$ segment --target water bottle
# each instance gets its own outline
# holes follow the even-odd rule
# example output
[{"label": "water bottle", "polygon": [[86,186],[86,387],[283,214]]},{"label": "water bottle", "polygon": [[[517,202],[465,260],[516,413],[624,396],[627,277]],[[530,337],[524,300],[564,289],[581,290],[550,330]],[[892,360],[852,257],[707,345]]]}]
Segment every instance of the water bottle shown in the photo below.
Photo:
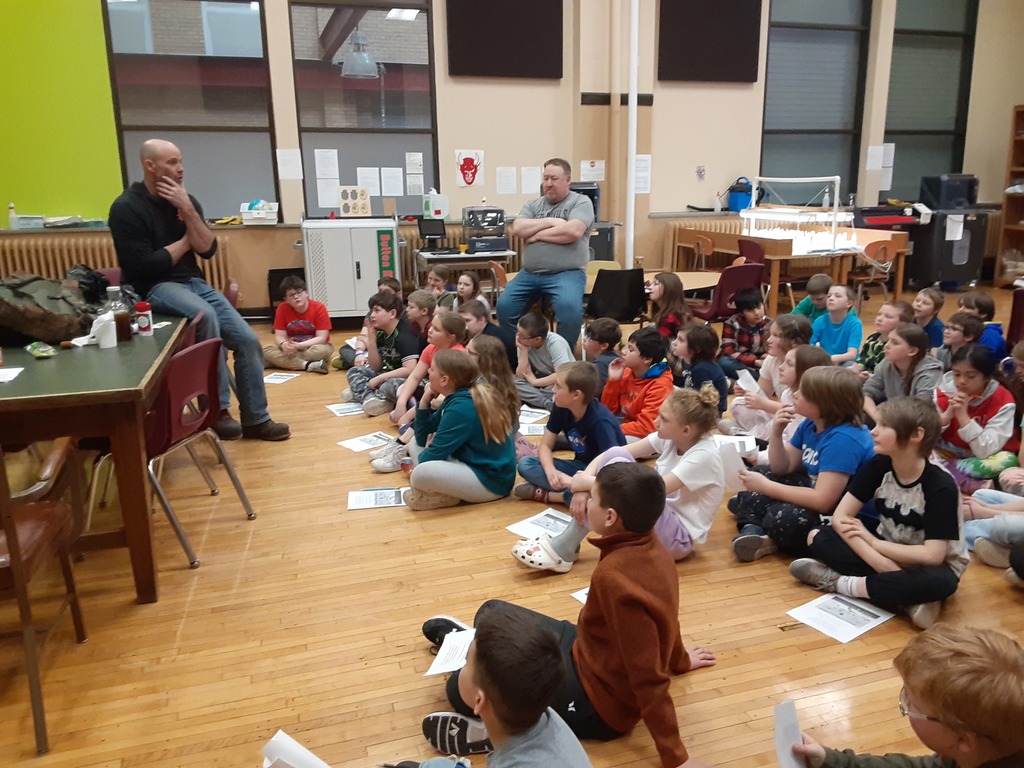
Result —
[{"label": "water bottle", "polygon": [[8,230],[19,230],[19,225],[18,216],[15,208],[15,204],[11,202],[8,207],[9,220],[8,225]]},{"label": "water bottle", "polygon": [[714,205],[714,213],[722,213],[722,206],[720,193],[716,192],[715,196]]},{"label": "water bottle", "polygon": [[823,197],[823,202],[822,204],[824,208],[829,208],[831,204],[830,195],[828,191],[826,190]]}]

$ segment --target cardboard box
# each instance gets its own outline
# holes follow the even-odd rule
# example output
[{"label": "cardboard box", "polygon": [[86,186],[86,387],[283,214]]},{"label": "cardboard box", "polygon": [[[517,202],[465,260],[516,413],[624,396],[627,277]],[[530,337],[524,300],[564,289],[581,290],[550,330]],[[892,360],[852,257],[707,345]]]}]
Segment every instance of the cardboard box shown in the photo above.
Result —
[{"label": "cardboard box", "polygon": [[276,225],[278,221],[279,204],[275,202],[267,204],[271,207],[260,210],[249,210],[249,203],[244,203],[240,205],[240,212],[244,225]]}]

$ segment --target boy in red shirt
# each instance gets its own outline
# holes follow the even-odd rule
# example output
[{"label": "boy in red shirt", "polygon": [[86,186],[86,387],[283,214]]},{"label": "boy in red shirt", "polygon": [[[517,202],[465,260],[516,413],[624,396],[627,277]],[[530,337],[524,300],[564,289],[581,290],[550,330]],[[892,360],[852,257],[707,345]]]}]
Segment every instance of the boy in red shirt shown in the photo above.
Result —
[{"label": "boy in red shirt", "polygon": [[672,373],[666,360],[666,339],[661,336],[656,327],[648,326],[630,334],[622,358],[609,363],[607,380],[600,401],[622,421],[622,430],[629,444],[656,432],[654,421],[663,402],[673,390]]},{"label": "boy in red shirt", "polygon": [[334,349],[329,342],[331,323],[324,304],[309,298],[305,282],[296,275],[288,275],[282,281],[280,289],[286,300],[277,306],[274,323],[275,344],[263,348],[265,367],[297,371],[305,370],[325,374],[329,373],[329,361]]}]

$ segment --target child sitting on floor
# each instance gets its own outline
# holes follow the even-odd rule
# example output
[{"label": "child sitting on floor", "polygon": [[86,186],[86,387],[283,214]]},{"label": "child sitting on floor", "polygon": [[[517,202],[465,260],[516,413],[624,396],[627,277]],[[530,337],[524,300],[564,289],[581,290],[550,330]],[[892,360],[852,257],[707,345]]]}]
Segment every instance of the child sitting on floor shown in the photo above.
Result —
[{"label": "child sitting on floor", "polygon": [[1001,323],[994,321],[995,311],[995,301],[991,296],[980,291],[970,291],[959,296],[958,304],[960,311],[965,312],[979,318],[983,323],[984,329],[977,342],[989,349],[997,361],[1001,361],[1006,355],[1006,348],[1004,334]]},{"label": "child sitting on floor", "polygon": [[661,272],[656,274],[649,284],[649,296],[652,306],[651,323],[665,339],[671,340],[682,325],[691,321],[692,315],[685,302],[683,286],[679,277],[674,272]]},{"label": "child sitting on floor", "polygon": [[605,317],[596,319],[587,325],[584,332],[583,345],[584,357],[596,365],[600,379],[597,397],[602,395],[608,376],[608,368],[611,362],[622,358],[617,350],[622,340],[622,332],[619,323],[613,319]]},{"label": "child sitting on floor", "polygon": [[[780,550],[799,556],[806,551],[807,534],[821,523],[821,515],[829,515],[842,496],[849,480],[874,453],[870,434],[862,422],[862,395],[858,375],[846,369],[833,367],[815,367],[804,374],[794,406],[783,406],[776,414],[768,449],[769,472],[757,467],[741,472],[741,479],[747,489],[728,501],[728,507],[735,517],[739,533],[732,543],[734,553],[740,562],[750,562]],[[784,429],[795,413],[806,417],[789,442],[783,439]]]},{"label": "child sitting on floor", "polygon": [[[553,406],[536,457],[528,456],[519,460],[518,473],[527,481],[514,487],[516,497],[547,503],[571,504],[573,495],[569,487],[573,475],[585,469],[599,455],[610,448],[625,445],[626,441],[618,421],[605,405],[595,398],[600,376],[592,363],[576,362],[561,365],[556,371],[553,389]],[[555,442],[563,434],[575,454],[573,459],[554,458]]]},{"label": "child sitting on floor", "polygon": [[[820,590],[866,599],[887,609],[907,612],[914,624],[924,630],[937,620],[942,601],[954,593],[969,561],[959,519],[959,494],[953,478],[938,465],[927,461],[941,430],[938,413],[930,402],[901,396],[878,405],[872,436],[876,455],[857,473],[832,516],[832,525],[811,531],[808,536],[811,558],[796,559],[789,568],[792,576]],[[872,500],[880,521],[875,532],[870,531],[858,517],[863,506]]]},{"label": "child sitting on floor", "polygon": [[834,363],[841,365],[851,364],[856,358],[863,339],[863,326],[853,309],[855,294],[848,285],[833,285],[828,291],[826,299],[827,314],[820,317],[813,322],[811,344],[820,346],[830,354]]},{"label": "child sitting on floor", "polygon": [[977,343],[984,330],[984,325],[978,317],[965,312],[958,312],[953,314],[943,328],[943,343],[936,352],[935,356],[942,366],[944,371],[950,371],[952,354],[967,344]]},{"label": "child sitting on floor", "polygon": [[765,341],[771,326],[771,319],[765,316],[763,298],[758,288],[749,288],[737,292],[733,300],[737,312],[723,322],[721,345],[718,362],[728,379],[737,380],[740,370],[748,370],[755,380],[759,378],[762,366],[768,353]]},{"label": "child sitting on floor", "polygon": [[944,325],[938,316],[944,305],[945,298],[942,291],[934,287],[926,287],[918,292],[912,304],[913,314],[913,322],[921,327],[929,337],[930,349],[934,351],[943,344],[943,335]]},{"label": "child sitting on floor", "polygon": [[805,315],[812,323],[817,319],[828,312],[826,305],[828,291],[833,286],[833,281],[830,275],[822,273],[811,275],[806,284],[807,295],[797,305],[793,310],[794,314]]},{"label": "child sitting on floor", "polygon": [[824,747],[803,733],[802,744],[793,745],[793,753],[809,768],[1016,768],[1024,764],[1024,730],[1019,726],[1024,720],[1024,652],[1013,639],[992,630],[940,624],[913,637],[893,661],[903,683],[899,696],[899,709],[924,746],[936,754],[929,756],[890,754],[884,756],[858,755],[851,750],[839,751]]},{"label": "child sitting on floor", "polygon": [[861,374],[861,379],[866,381],[874,371],[876,367],[884,358],[884,349],[890,333],[897,325],[912,322],[913,312],[911,305],[903,301],[889,301],[882,305],[879,310],[874,323],[875,332],[869,335],[862,346],[856,363],[851,368]]},{"label": "child sitting on floor", "polygon": [[675,386],[697,390],[701,389],[705,382],[710,382],[719,393],[719,414],[724,413],[727,407],[728,389],[725,373],[716,361],[720,341],[712,326],[695,323],[688,323],[679,329],[671,345],[671,351],[676,360],[678,368],[673,379]]},{"label": "child sitting on floor", "polygon": [[638,440],[655,431],[654,420],[662,403],[673,389],[672,376],[665,358],[665,340],[654,327],[645,327],[630,335],[622,359],[609,363],[609,376],[600,400],[620,421],[628,442]]},{"label": "child sitting on floor", "polygon": [[[642,464],[622,462],[607,465],[598,473],[587,508],[588,523],[597,537],[588,540],[602,552],[591,576],[589,593],[575,626],[516,606],[509,608],[558,635],[568,674],[551,706],[580,739],[612,740],[630,731],[642,719],[653,738],[663,768],[685,766],[690,758],[682,741],[674,702],[669,690],[671,676],[715,664],[714,652],[698,646],[685,649],[679,628],[679,579],[674,562],[652,530],[664,510],[665,485],[654,469]],[[435,713],[424,721],[424,732],[435,748],[445,754],[463,754],[486,751],[490,746],[485,725],[473,717],[472,707],[461,697],[460,671],[448,679],[446,693],[456,713]],[[424,636],[438,646],[446,633],[466,626],[446,616],[430,618],[423,626]],[[476,616],[493,607],[497,601],[487,601]],[[542,761],[535,765],[558,765]]]},{"label": "child sitting on floor", "polygon": [[737,386],[735,390],[737,394],[729,408],[732,419],[720,422],[719,429],[726,434],[750,434],[766,442],[770,434],[771,421],[781,404],[781,397],[787,386],[780,379],[781,363],[790,350],[809,343],[812,325],[804,315],[786,314],[779,317],[772,322],[766,345],[768,353],[762,367],[757,390],[748,392]]},{"label": "child sitting on floor", "polygon": [[985,346],[973,344],[960,348],[952,357],[952,370],[944,375],[934,395],[944,429],[935,450],[938,459],[951,473],[963,493],[971,493],[982,488],[992,488],[992,482],[1004,469],[1017,466],[1020,437],[1016,424],[1016,406],[1012,393],[1002,384],[1005,380],[996,360]]},{"label": "child sitting on floor", "polygon": [[[453,506],[461,502],[478,503],[502,498],[511,491],[515,478],[515,453],[510,416],[493,387],[479,380],[480,372],[476,362],[468,352],[445,349],[437,352],[429,369],[429,381],[419,402],[414,422],[415,440],[408,448],[415,463],[409,478],[411,488],[404,493],[403,500],[411,510],[424,510]],[[445,397],[436,412],[432,410],[431,403],[437,393]]]},{"label": "child sitting on floor", "polygon": [[[510,604],[493,601],[479,611],[475,623],[475,634],[467,652],[466,662],[458,674],[458,695],[465,708],[481,721],[491,752],[487,761],[493,765],[524,766],[558,766],[562,768],[590,768],[591,764],[577,737],[553,708],[566,685],[567,664],[559,644],[562,633],[554,631],[529,613]],[[469,763],[445,757],[436,757],[420,763],[418,768],[468,768]],[[444,713],[433,713],[424,720],[432,729],[443,725],[447,719]],[[428,732],[426,737],[433,743],[443,741],[440,734]]]},{"label": "child sitting on floor", "polygon": [[864,385],[864,409],[869,418],[874,419],[878,404],[899,396],[914,396],[930,401],[943,375],[941,364],[928,354],[929,339],[923,329],[912,323],[904,323],[891,331],[884,352],[885,357],[875,369],[871,377]]},{"label": "child sitting on floor", "polygon": [[637,461],[657,455],[655,467],[665,483],[666,497],[665,507],[653,530],[674,560],[679,561],[692,555],[694,542],[704,543],[723,497],[724,477],[721,454],[711,435],[717,423],[717,393],[709,383],[701,391],[677,390],[662,404],[657,421],[657,432],[625,447],[611,448],[594,459],[587,468],[570,478],[575,519],[564,532],[553,538],[546,534],[538,539],[520,542],[511,550],[514,557],[530,567],[562,573],[569,571],[579,555],[580,544],[588,532],[585,523],[585,508],[595,477],[602,467],[613,461]]},{"label": "child sitting on floor", "polygon": [[516,386],[523,403],[547,410],[552,406],[551,386],[554,381],[554,372],[559,365],[575,361],[572,350],[561,335],[550,332],[546,318],[538,312],[530,312],[520,318],[517,325],[516,342],[518,350],[518,362],[516,370]]},{"label": "child sitting on floor", "polygon": [[481,292],[479,276],[474,272],[468,271],[460,274],[456,284],[455,299],[452,306],[452,311],[457,313],[463,311],[459,308],[464,306],[466,302],[473,300],[481,302],[489,315],[491,310],[490,304]]}]

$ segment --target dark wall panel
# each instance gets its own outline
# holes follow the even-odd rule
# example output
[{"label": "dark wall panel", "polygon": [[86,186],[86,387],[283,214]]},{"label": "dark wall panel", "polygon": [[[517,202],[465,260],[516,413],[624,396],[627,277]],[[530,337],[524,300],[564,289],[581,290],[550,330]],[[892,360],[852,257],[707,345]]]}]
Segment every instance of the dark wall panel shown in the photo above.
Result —
[{"label": "dark wall panel", "polygon": [[757,80],[760,33],[761,0],[661,0],[659,12],[658,51],[658,79],[664,81],[752,82]]},{"label": "dark wall panel", "polygon": [[502,77],[560,79],[562,75],[563,30],[562,17],[562,0],[447,0],[448,67],[450,76]]}]

